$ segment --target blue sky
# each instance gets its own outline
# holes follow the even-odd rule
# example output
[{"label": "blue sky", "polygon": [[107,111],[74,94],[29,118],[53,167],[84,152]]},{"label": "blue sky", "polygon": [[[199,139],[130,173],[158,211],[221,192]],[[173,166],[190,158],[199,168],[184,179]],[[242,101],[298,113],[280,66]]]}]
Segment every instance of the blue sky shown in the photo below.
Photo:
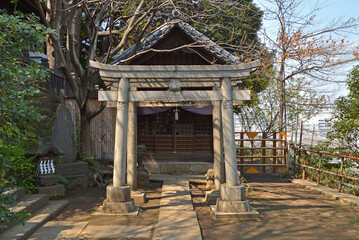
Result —
[{"label": "blue sky", "polygon": [[[309,12],[314,9],[315,6],[319,6],[320,8],[315,19],[319,22],[322,22],[324,26],[326,22],[329,23],[336,20],[341,19],[346,20],[350,18],[359,18],[359,0],[304,0],[306,4],[303,5],[304,7],[301,12]],[[268,33],[272,34],[276,34],[277,30],[272,27],[273,25],[268,21],[264,20],[263,25],[266,29]],[[336,97],[340,95],[346,95],[347,93],[346,86],[342,83],[336,91],[337,93]],[[341,80],[345,80],[345,75],[351,70],[352,66],[358,64],[358,62],[343,69],[344,71],[342,76],[337,76]],[[347,35],[348,39],[354,41],[359,45],[359,28],[358,30],[358,34],[354,35]],[[267,0],[254,0],[254,3],[260,8],[262,4],[266,4]]]}]

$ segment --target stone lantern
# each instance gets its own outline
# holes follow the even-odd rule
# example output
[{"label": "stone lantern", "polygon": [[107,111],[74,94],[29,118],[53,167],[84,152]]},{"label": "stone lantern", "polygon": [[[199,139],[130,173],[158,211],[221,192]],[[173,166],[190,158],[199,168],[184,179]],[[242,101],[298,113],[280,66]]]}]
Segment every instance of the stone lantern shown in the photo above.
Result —
[{"label": "stone lantern", "polygon": [[64,155],[65,153],[60,149],[52,142],[50,137],[45,137],[39,141],[39,144],[34,145],[29,148],[28,153],[32,155],[36,155],[37,159],[36,182],[38,186],[38,193],[43,194],[49,194],[50,197],[61,197],[65,196],[65,188],[63,184],[58,184],[59,176],[54,173],[56,173],[55,164],[55,160],[56,158]]}]

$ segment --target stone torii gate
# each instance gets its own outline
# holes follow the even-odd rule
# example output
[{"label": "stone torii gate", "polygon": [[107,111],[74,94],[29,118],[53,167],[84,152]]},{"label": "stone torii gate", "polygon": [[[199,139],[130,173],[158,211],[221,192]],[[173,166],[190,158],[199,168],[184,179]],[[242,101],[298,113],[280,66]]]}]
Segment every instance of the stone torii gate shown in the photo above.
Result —
[{"label": "stone torii gate", "polygon": [[[99,91],[98,97],[99,101],[105,101],[115,103],[117,108],[115,138],[114,162],[113,185],[107,187],[107,197],[103,204],[103,211],[114,213],[129,213],[135,211],[135,206],[131,196],[131,185],[135,184],[136,174],[136,128],[137,116],[136,112],[137,106],[176,106],[187,105],[198,106],[213,105],[213,142],[215,179],[216,189],[220,189],[220,199],[217,200],[216,211],[220,213],[244,213],[253,211],[244,197],[244,186],[238,183],[233,112],[233,105],[241,105],[242,101],[250,99],[250,91],[233,89],[237,84],[237,80],[249,77],[250,72],[259,66],[259,60],[250,63],[231,65],[117,65],[103,64],[91,61],[91,67],[98,69],[101,77],[104,81],[113,83],[110,91]],[[147,86],[158,86],[158,82],[169,89],[165,91],[153,91],[149,88],[139,91],[134,86],[146,78]],[[190,79],[198,87],[211,86],[212,90],[181,91],[181,85]],[[221,168],[222,156],[224,156],[226,179],[225,183],[221,185]],[[130,185],[126,185],[126,161],[127,163],[127,182]]]}]

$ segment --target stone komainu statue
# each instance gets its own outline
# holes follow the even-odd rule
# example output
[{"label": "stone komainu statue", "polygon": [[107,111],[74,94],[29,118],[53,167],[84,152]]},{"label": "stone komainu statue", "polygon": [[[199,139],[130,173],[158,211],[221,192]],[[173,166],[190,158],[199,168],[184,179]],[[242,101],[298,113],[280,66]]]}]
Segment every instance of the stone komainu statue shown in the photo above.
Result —
[{"label": "stone komainu statue", "polygon": [[144,164],[143,164],[145,153],[147,150],[146,146],[144,145],[138,145],[137,148],[137,187],[140,188],[148,188],[149,186],[149,175],[148,171],[144,168]]}]

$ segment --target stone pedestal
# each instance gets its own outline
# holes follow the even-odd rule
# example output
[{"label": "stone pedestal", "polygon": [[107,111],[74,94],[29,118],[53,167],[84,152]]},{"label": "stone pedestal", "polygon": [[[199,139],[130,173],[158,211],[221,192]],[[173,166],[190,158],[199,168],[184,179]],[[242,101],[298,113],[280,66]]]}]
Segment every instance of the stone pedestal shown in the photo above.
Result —
[{"label": "stone pedestal", "polygon": [[131,198],[134,200],[135,204],[142,204],[147,202],[146,193],[145,193],[138,191],[131,191]]},{"label": "stone pedestal", "polygon": [[205,203],[211,205],[217,204],[216,203],[218,198],[219,200],[220,196],[220,191],[218,190],[213,190],[209,191],[206,191],[205,196]]},{"label": "stone pedestal", "polygon": [[135,206],[134,201],[131,197],[131,189],[129,185],[115,187],[111,185],[107,187],[107,197],[104,201],[102,210],[107,213],[113,213],[124,214],[133,212],[136,210]]},{"label": "stone pedestal", "polygon": [[248,201],[245,197],[245,188],[242,184],[235,186],[229,186],[225,184],[221,184],[220,189],[220,197],[217,201],[216,206],[212,206],[212,208],[216,216],[216,217],[243,218],[247,218],[258,217],[259,213],[250,206]]}]

